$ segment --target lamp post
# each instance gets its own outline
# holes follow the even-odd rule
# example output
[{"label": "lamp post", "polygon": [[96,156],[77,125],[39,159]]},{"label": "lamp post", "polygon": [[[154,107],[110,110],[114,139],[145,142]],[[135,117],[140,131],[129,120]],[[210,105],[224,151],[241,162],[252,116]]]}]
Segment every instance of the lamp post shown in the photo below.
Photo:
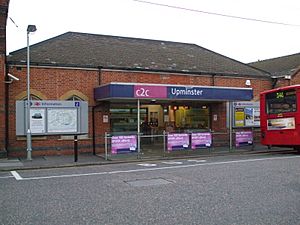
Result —
[{"label": "lamp post", "polygon": [[30,57],[29,38],[29,34],[36,31],[37,30],[35,25],[28,25],[27,30],[27,118],[27,141],[27,160],[32,160],[31,154],[32,152],[31,136],[30,121],[30,109],[31,105],[30,94]]}]

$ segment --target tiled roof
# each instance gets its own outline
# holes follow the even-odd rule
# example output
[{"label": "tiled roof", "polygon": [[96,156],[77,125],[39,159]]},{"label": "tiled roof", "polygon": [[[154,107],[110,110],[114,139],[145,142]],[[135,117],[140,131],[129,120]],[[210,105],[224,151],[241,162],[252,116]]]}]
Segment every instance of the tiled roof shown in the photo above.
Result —
[{"label": "tiled roof", "polygon": [[[180,43],[174,42],[111,36],[90,34],[82,33],[68,32],[61,35],[31,46],[30,49],[30,58],[32,64],[52,66],[67,66],[89,68],[95,68],[100,67],[104,68],[125,69],[174,72],[206,74],[214,74],[240,76],[270,77],[268,73],[224,56],[194,44]],[[27,49],[23,48],[9,54],[8,61],[9,64],[26,64]]]},{"label": "tiled roof", "polygon": [[250,63],[248,64],[252,66],[269,72],[276,76],[287,75],[292,75],[300,66],[300,53],[296,53],[298,54],[294,54],[275,58]]}]

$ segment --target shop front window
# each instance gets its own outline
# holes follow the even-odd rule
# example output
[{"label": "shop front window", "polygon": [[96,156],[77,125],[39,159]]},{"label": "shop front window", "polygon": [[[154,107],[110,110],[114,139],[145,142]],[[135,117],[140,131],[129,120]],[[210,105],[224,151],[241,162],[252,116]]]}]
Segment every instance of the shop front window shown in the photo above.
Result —
[{"label": "shop front window", "polygon": [[196,107],[178,106],[175,111],[175,123],[176,129],[183,130],[206,130],[210,128],[209,119],[209,108],[206,106]]},{"label": "shop front window", "polygon": [[[206,130],[210,129],[209,109],[208,106],[188,106],[154,105],[141,105],[140,112],[140,129],[141,133],[146,134],[162,134],[163,131],[172,132],[180,132],[199,131]],[[133,133],[137,132],[137,109],[135,105],[119,105],[111,105],[110,110],[110,117],[111,131],[113,132],[124,133],[128,132]]]}]

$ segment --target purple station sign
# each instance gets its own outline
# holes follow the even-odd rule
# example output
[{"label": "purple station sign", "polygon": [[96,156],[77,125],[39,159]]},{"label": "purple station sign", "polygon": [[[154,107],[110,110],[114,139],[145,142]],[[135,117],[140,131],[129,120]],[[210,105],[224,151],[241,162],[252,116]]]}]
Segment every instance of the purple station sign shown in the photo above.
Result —
[{"label": "purple station sign", "polygon": [[103,85],[94,89],[94,98],[98,100],[104,99],[115,98],[124,99],[122,98],[131,99],[152,99],[197,99],[218,100],[225,99],[223,100],[247,101],[253,99],[253,90],[250,88],[217,87],[197,86],[164,85],[160,84],[147,84],[139,83],[135,84],[117,83],[111,83],[109,84]]},{"label": "purple station sign", "polygon": [[111,140],[111,153],[114,154],[123,153],[136,152],[137,150],[137,136],[135,135],[129,135],[125,136],[113,136]]},{"label": "purple station sign", "polygon": [[167,149],[168,151],[177,150],[181,150],[186,149],[188,148],[190,143],[189,142],[189,135],[188,133],[176,134],[178,133],[174,133],[172,134],[168,134],[167,137]]},{"label": "purple station sign", "polygon": [[203,148],[211,147],[212,143],[212,134],[208,132],[204,133],[192,133],[191,136],[191,145],[192,149]]},{"label": "purple station sign", "polygon": [[238,147],[248,145],[252,145],[253,143],[253,135],[252,131],[242,131],[240,132],[236,132],[236,147]]}]

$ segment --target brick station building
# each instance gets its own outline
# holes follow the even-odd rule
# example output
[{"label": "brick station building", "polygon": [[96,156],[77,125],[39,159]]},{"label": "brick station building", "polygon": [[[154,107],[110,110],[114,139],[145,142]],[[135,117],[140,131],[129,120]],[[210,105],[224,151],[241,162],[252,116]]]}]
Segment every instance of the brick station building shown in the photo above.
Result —
[{"label": "brick station building", "polygon": [[[146,122],[151,128],[151,134],[160,134],[164,131],[179,132],[198,130],[207,130],[215,132],[224,132],[228,131],[227,103],[235,101],[258,101],[259,92],[272,88],[272,80],[270,74],[194,44],[132,38],[69,32],[31,46],[30,53],[31,100],[77,100],[88,101],[89,109],[89,133],[81,137],[80,144],[81,151],[103,151],[103,136],[105,132],[112,133],[125,133],[137,131],[137,99],[140,99],[140,122]],[[27,49],[25,48],[11,53],[7,57],[6,71],[19,79],[11,82],[2,82],[1,97],[5,109],[1,113],[3,121],[8,114],[7,121],[1,132],[1,147],[11,155],[26,155],[26,136],[16,136],[16,111],[15,104],[17,100],[26,100]],[[73,151],[73,141],[70,136],[55,135],[53,136],[34,136],[32,141],[33,155],[56,154],[66,154]],[[2,78],[9,79],[5,73]]]}]

